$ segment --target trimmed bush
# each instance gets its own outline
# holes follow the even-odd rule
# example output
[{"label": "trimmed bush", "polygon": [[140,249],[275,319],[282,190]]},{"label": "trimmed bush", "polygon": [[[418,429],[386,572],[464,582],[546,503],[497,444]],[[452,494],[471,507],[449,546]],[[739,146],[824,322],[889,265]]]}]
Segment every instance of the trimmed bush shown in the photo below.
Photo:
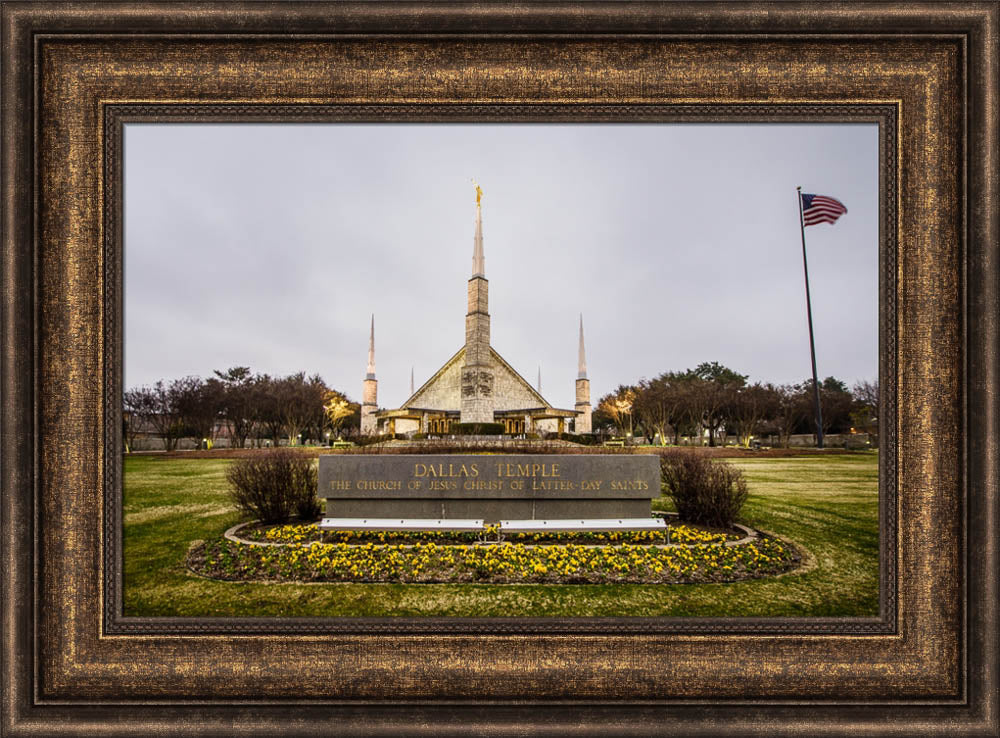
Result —
[{"label": "trimmed bush", "polygon": [[703,455],[681,451],[669,451],[662,454],[660,458],[663,491],[670,496],[682,521],[703,526],[721,528],[731,528],[747,498],[747,485],[740,470],[724,462],[713,461]]},{"label": "trimmed bush", "polygon": [[588,434],[577,434],[563,432],[565,433],[551,433],[546,436],[547,440],[563,440],[583,445],[596,445],[599,441],[596,435]]},{"label": "trimmed bush", "polygon": [[277,448],[258,452],[235,460],[227,470],[227,479],[230,485],[230,497],[239,510],[265,522],[284,522],[294,514],[303,519],[311,520],[319,516],[321,509],[317,495],[317,469],[310,457],[285,448]]},{"label": "trimmed bush", "polygon": [[450,433],[456,435],[503,435],[505,432],[505,427],[503,423],[453,423],[451,427]]},{"label": "trimmed bush", "polygon": [[393,435],[389,434],[383,434],[381,435],[376,435],[360,436],[355,439],[355,442],[358,447],[363,447],[385,442],[393,439]]},{"label": "trimmed bush", "polygon": [[513,453],[564,455],[583,454],[614,454],[625,455],[637,452],[632,448],[592,446],[556,445],[537,439],[503,439],[464,437],[459,436],[454,438],[436,439],[425,443],[415,442],[390,446],[386,445],[373,445],[352,449],[351,453],[357,454],[386,455],[409,454],[488,453]]}]

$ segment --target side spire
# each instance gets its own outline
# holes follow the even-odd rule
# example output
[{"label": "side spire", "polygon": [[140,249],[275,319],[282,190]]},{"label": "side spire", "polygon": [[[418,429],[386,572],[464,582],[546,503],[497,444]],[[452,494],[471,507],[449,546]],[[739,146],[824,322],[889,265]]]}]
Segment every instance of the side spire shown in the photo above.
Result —
[{"label": "side spire", "polygon": [[414,385],[414,368],[415,367],[411,366],[410,389],[410,395],[412,396],[413,395],[415,390]]},{"label": "side spire", "polygon": [[582,312],[580,316],[578,377],[575,383],[576,400],[575,404],[576,418],[574,424],[575,433],[592,433],[592,407],[590,403],[590,383],[587,377]]},{"label": "side spire", "polygon": [[367,378],[373,379],[375,374],[375,358],[374,335],[374,315],[372,314],[371,319],[371,323],[367,371]]},{"label": "side spire", "polygon": [[540,392],[541,392],[541,369],[539,364],[538,370],[537,385],[536,389]]},{"label": "side spire", "polygon": [[482,189],[474,181],[476,192],[477,201],[474,243],[474,251],[472,263],[472,277],[480,276],[485,278],[485,264],[483,248],[481,205]]},{"label": "side spire", "polygon": [[363,386],[360,425],[360,430],[363,435],[374,435],[378,433],[377,408],[377,382],[375,374],[374,341],[374,315],[371,316],[371,324],[367,370]]}]

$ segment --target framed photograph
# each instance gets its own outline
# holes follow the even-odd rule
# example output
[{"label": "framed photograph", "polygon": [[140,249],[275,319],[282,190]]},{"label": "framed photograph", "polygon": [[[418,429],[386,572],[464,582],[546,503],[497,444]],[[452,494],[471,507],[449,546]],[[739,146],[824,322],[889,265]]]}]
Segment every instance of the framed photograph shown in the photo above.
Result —
[{"label": "framed photograph", "polygon": [[[817,730],[984,735],[998,730],[996,581],[997,6],[814,5],[532,4],[512,8],[462,4],[3,4],[3,731],[131,734],[582,733],[814,734]],[[423,442],[491,431],[514,443],[590,443],[603,422],[607,458],[626,464],[613,445],[734,444],[752,488],[771,474],[749,457],[811,423],[712,422],[703,407],[694,425],[642,413],[634,398],[683,375],[778,391],[806,375],[802,281],[786,291],[768,237],[790,248],[801,281],[808,239],[815,301],[825,272],[838,274],[836,321],[820,313],[819,369],[795,391],[829,411],[807,444],[872,444],[842,480],[826,468],[790,506],[749,503],[771,548],[737,564],[751,579],[670,577],[667,557],[642,564],[661,578],[564,581],[538,561],[520,573],[486,561],[468,581],[459,566],[375,580],[318,557],[300,580],[294,553],[221,564],[240,518],[219,490],[227,470],[269,446],[317,456],[326,515],[430,517],[385,481],[404,458],[410,484],[501,486],[468,469],[376,453],[381,487],[344,494],[321,460],[338,458],[336,444]],[[142,390],[229,391],[252,382],[268,394],[300,386],[325,402],[319,421],[285,415],[239,427],[219,404],[204,419],[142,410]],[[547,517],[605,517],[605,500],[559,496]],[[454,499],[440,499],[441,518],[498,516]],[[574,485],[540,461],[535,485]],[[770,575],[806,566],[820,573],[795,585]],[[782,354],[785,339],[801,346],[792,370]],[[671,345],[644,355],[649,332]],[[788,207],[772,220],[778,190]],[[306,526],[271,531],[295,539]]]},{"label": "framed photograph", "polygon": [[[643,122],[348,123],[295,124],[128,122],[108,134],[120,142],[123,187],[108,192],[124,223],[122,573],[108,569],[108,591],[120,591],[122,617],[383,617],[382,627],[427,629],[429,618],[476,618],[544,618],[545,629],[594,627],[568,618],[658,617],[661,630],[680,617],[822,618],[854,631],[885,627],[892,614],[880,605],[879,517],[889,549],[894,533],[879,505],[878,475],[893,479],[893,459],[878,452],[879,198],[893,189],[879,121],[730,123],[686,122],[667,107],[650,107]],[[303,475],[301,514],[294,494],[262,496],[254,480],[285,456],[289,464],[318,464],[318,479]],[[851,207],[849,219],[834,213],[841,200],[817,195],[800,215],[794,182],[816,174]],[[808,325],[815,311],[824,453],[815,427]],[[466,398],[463,373],[478,351],[494,387],[484,398]],[[489,433],[465,434],[469,412],[488,402]],[[715,468],[728,475],[721,505],[700,478]],[[730,167],[726,194],[715,196],[717,173],[705,163],[722,160]],[[894,578],[885,571],[882,602],[891,608]],[[661,493],[663,460],[678,499]],[[803,294],[804,263],[811,266],[810,300]],[[881,500],[892,510],[895,486],[886,483]],[[814,253],[802,260],[806,230]]]}]

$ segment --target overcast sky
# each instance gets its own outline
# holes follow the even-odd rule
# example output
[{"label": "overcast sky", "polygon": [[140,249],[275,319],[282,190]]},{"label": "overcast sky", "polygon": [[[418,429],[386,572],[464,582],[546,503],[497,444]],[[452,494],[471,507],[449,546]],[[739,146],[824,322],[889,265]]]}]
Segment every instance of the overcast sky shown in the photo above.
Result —
[{"label": "overcast sky", "polygon": [[467,282],[471,272],[475,208],[474,177],[483,189],[483,231],[494,348],[534,386],[541,367],[542,393],[555,407],[573,408],[579,314],[583,312],[592,402],[618,385],[714,360],[760,381],[797,382],[811,376],[796,188],[841,199],[849,211],[834,225],[808,226],[806,234],[819,374],[853,382],[877,377],[877,126],[871,125],[692,124],[496,125],[228,125],[128,124],[125,137],[125,387],[241,365],[280,376],[304,369],[359,401],[365,371],[370,317],[374,312],[379,406],[396,407],[409,396],[411,366],[419,388],[464,342]]}]

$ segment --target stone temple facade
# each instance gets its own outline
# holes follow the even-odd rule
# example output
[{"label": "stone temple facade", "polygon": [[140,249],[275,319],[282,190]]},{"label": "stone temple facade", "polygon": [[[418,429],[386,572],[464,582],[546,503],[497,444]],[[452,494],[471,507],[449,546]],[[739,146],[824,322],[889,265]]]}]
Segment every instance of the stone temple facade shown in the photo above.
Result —
[{"label": "stone temple facade", "polygon": [[481,192],[478,187],[472,271],[468,284],[465,344],[427,381],[414,391],[411,385],[411,396],[397,409],[377,409],[377,382],[375,376],[374,341],[374,317],[370,336],[368,365],[364,384],[360,431],[365,435],[418,432],[436,435],[448,434],[453,423],[502,423],[507,434],[550,432],[591,433],[590,385],[586,370],[582,315],[580,319],[579,348],[579,369],[575,387],[575,405],[573,410],[555,408],[490,346],[490,319],[482,233]]}]

